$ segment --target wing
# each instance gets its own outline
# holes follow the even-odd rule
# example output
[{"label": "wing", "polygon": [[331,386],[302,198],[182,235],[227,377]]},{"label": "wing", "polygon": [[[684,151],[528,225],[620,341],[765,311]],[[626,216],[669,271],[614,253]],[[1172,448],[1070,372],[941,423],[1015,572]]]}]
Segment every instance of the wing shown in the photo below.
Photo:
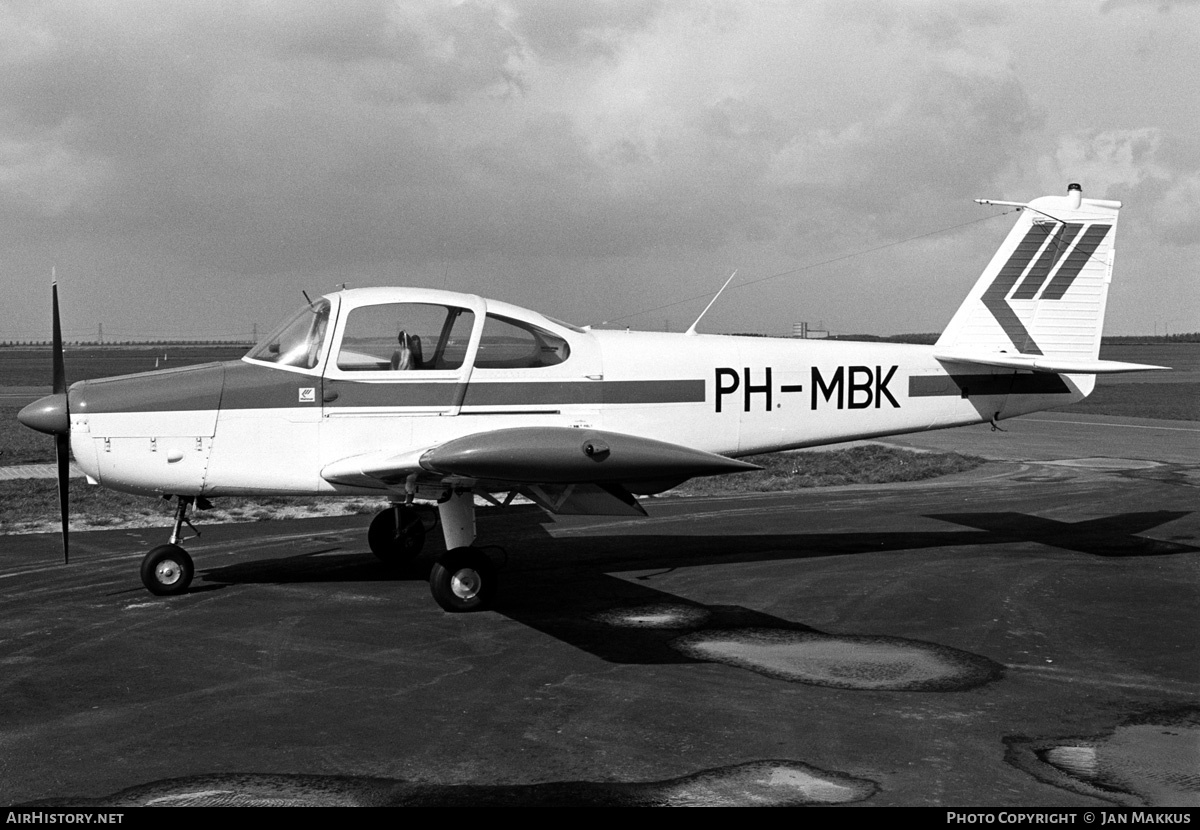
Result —
[{"label": "wing", "polygon": [[692,477],[762,469],[756,465],[705,451],[653,439],[598,430],[557,427],[522,427],[475,433],[432,446],[413,450],[376,452],[340,460],[322,469],[322,478],[332,483],[374,488],[397,486],[414,474],[421,480],[469,480],[485,490],[518,489],[554,513],[643,513],[632,493],[657,493]]}]

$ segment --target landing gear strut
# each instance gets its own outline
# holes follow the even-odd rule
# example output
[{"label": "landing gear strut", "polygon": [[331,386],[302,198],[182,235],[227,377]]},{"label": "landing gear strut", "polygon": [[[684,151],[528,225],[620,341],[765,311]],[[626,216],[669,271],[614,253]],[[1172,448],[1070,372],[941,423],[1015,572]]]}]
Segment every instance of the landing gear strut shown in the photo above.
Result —
[{"label": "landing gear strut", "polygon": [[435,600],[445,611],[457,613],[485,610],[489,608],[496,591],[497,582],[495,568],[488,556],[472,545],[475,535],[474,495],[470,489],[458,490],[451,489],[439,503],[438,508],[447,550],[438,557],[429,577],[431,592]]},{"label": "landing gear strut", "polygon": [[143,560],[140,573],[144,585],[151,593],[161,596],[179,595],[186,592],[194,575],[194,565],[190,556],[178,543],[183,541],[182,526],[186,523],[198,537],[199,533],[187,518],[187,509],[194,502],[204,510],[209,506],[207,500],[190,497],[178,496],[173,530],[168,544],[160,545],[150,550]]}]

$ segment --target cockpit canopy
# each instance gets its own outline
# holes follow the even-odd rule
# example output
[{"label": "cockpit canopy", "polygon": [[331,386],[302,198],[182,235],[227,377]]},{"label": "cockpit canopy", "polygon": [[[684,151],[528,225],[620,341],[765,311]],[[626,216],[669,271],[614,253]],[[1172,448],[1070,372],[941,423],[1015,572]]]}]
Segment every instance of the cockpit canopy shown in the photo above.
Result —
[{"label": "cockpit canopy", "polygon": [[[386,296],[373,289],[361,289],[356,302],[341,301],[340,321],[333,320],[333,303],[324,297],[307,305],[264,338],[246,355],[246,359],[302,369],[316,369],[326,348],[326,338],[334,335],[334,322],[341,328],[333,344],[329,365],[341,372],[460,370],[471,353],[473,336],[479,338],[472,367],[480,369],[533,369],[561,364],[572,354],[569,340],[544,326],[517,318],[528,313],[500,303],[512,316],[487,310],[479,298],[424,290],[399,289],[419,301],[393,301],[397,295]],[[574,327],[549,320],[548,324],[583,333]],[[476,332],[479,312],[485,312],[481,332]],[[362,302],[362,296],[379,297],[377,302]],[[461,296],[461,305],[452,301]]]}]

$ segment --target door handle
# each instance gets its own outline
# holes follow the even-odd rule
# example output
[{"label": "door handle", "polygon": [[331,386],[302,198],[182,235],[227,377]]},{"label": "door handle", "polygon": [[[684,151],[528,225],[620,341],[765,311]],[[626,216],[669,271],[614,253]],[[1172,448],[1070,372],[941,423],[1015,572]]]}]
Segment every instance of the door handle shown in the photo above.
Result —
[{"label": "door handle", "polygon": [[323,393],[323,401],[326,403],[330,403],[337,400],[340,394],[336,391],[327,391]]}]

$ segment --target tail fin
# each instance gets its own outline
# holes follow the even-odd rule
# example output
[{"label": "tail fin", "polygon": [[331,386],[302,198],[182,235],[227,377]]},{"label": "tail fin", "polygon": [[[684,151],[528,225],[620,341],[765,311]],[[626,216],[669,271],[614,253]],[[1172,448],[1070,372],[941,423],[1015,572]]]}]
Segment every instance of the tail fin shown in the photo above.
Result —
[{"label": "tail fin", "polygon": [[[1098,360],[1108,289],[1112,273],[1119,202],[1083,199],[1080,186],[1072,183],[1066,196],[1045,196],[1025,205],[1014,227],[936,344],[939,352],[982,356],[991,355],[1043,357],[1064,363],[1084,363]],[[982,202],[986,204],[1016,204],[1000,202]]]}]

